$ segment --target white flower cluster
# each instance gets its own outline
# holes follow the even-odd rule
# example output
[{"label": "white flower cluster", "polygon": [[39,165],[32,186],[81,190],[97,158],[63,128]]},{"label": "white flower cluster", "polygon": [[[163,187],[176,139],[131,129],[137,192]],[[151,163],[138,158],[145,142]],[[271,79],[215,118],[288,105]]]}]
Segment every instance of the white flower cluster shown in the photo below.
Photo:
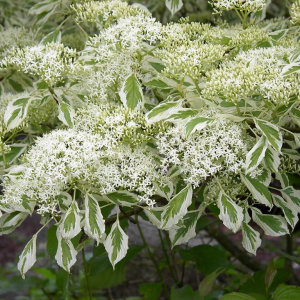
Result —
[{"label": "white flower cluster", "polygon": [[[146,133],[141,132],[139,143],[134,143],[134,138],[138,139],[140,135],[134,135],[138,131],[142,131],[141,125],[137,119],[141,120],[141,116],[124,108],[120,109],[110,115],[108,109],[102,113],[98,108],[98,114],[93,115],[83,112],[84,119],[80,122],[80,113],[77,117],[78,123],[75,129],[53,131],[39,139],[29,152],[23,159],[24,163],[11,169],[4,182],[5,196],[2,201],[11,205],[20,205],[25,197],[37,202],[39,214],[56,213],[58,201],[55,197],[69,188],[75,186],[82,190],[90,189],[99,194],[106,194],[121,189],[138,192],[139,200],[151,205],[155,204],[151,198],[155,192],[154,183],[168,182],[161,174],[157,153],[143,142],[141,135]],[[126,136],[132,129],[134,137]]]},{"label": "white flower cluster", "polygon": [[29,46],[22,49],[18,48],[11,51],[8,54],[0,63],[0,67],[4,68],[7,67],[15,68],[28,74],[40,76],[47,84],[52,85],[59,81],[61,81],[68,72],[74,69],[73,61],[76,56],[76,51],[66,47],[63,44],[49,43],[46,45]]},{"label": "white flower cluster", "polygon": [[4,57],[8,54],[11,49],[18,48],[23,48],[27,46],[31,46],[37,44],[36,35],[36,33],[32,31],[28,30],[24,28],[12,27],[11,27],[1,31],[0,38],[0,58]]},{"label": "white flower cluster", "polygon": [[250,48],[253,48],[260,44],[260,43],[269,41],[271,39],[270,38],[266,29],[261,28],[257,26],[251,26],[243,30],[240,25],[239,28],[232,28],[232,30],[227,30],[227,32],[231,31],[232,37],[230,43],[233,47],[240,47],[244,50],[246,50]]},{"label": "white flower cluster", "polygon": [[266,4],[266,0],[213,0],[209,2],[213,5],[214,10],[216,13],[220,13],[223,11],[233,10],[235,9],[248,12],[254,12],[261,11],[264,7]]},{"label": "white flower cluster", "polygon": [[186,182],[190,183],[195,187],[199,186],[206,178],[215,175],[222,176],[225,174],[234,173],[236,174],[245,168],[245,157],[249,150],[249,138],[246,133],[245,125],[233,122],[218,116],[214,116],[215,112],[209,110],[200,115],[206,117],[215,117],[215,120],[205,128],[195,132],[186,139],[186,133],[185,126],[181,125],[177,125],[162,133],[158,134],[157,141],[159,151],[163,157],[162,165],[165,171],[174,166],[178,167],[183,175]]},{"label": "white flower cluster", "polygon": [[102,106],[90,104],[88,108],[79,110],[74,119],[75,123],[74,128],[79,131],[89,132],[88,133],[101,135],[103,143],[109,150],[125,142],[130,145],[135,146],[139,146],[146,142],[151,142],[154,136],[159,132],[163,130],[168,126],[164,123],[158,122],[152,125],[147,125],[143,112],[136,111],[117,105],[112,105]]},{"label": "white flower cluster", "polygon": [[109,98],[116,99],[116,94],[120,89],[126,77],[130,75],[133,71],[140,69],[141,63],[141,55],[145,47],[145,43],[152,45],[158,42],[161,36],[161,25],[152,18],[139,15],[125,18],[119,19],[118,23],[102,31],[96,36],[89,40],[86,48],[83,52],[79,62],[83,67],[78,77],[77,73],[73,75],[80,81],[77,89],[84,90],[90,99],[97,98],[97,101]]},{"label": "white flower cluster", "polygon": [[148,149],[144,146],[133,149],[125,144],[113,149],[107,149],[103,144],[102,136],[75,131],[70,129],[53,131],[37,141],[35,145],[24,158],[24,163],[11,169],[9,174],[5,177],[4,184],[5,195],[2,202],[12,205],[20,205],[25,196],[38,204],[38,214],[55,213],[57,209],[57,201],[55,197],[70,187],[76,186],[81,189],[90,189],[103,195],[121,189],[131,190],[140,193],[140,200],[145,201],[150,205],[154,204],[150,198],[155,192],[153,183],[159,180],[160,174],[155,170],[160,168]]},{"label": "white flower cluster", "polygon": [[189,76],[195,79],[202,75],[222,60],[225,52],[225,47],[220,45],[205,44],[201,42],[197,41],[192,41],[179,45],[181,46],[164,49],[157,50],[155,53],[162,61],[166,67],[162,72],[167,73],[172,76],[185,75]]},{"label": "white flower cluster", "polygon": [[295,48],[275,47],[254,49],[238,54],[234,60],[224,62],[220,68],[212,71],[209,76],[209,81],[207,82],[203,92],[204,96],[211,100],[215,96],[235,103],[242,99],[255,95],[260,95],[265,100],[271,103],[283,105],[289,103],[290,97],[299,94],[299,80],[298,75],[294,74],[286,77],[281,76],[283,59],[289,55]]},{"label": "white flower cluster", "polygon": [[300,22],[300,1],[298,0],[296,0],[292,5],[290,11],[291,19],[292,23],[297,24],[299,24]]},{"label": "white flower cluster", "polygon": [[118,0],[107,0],[103,1],[90,1],[80,4],[72,5],[72,7],[76,13],[76,19],[78,22],[82,21],[86,21],[100,24],[104,27],[107,27],[117,22],[119,19],[137,15],[144,16],[150,16],[150,14],[141,9],[137,6],[130,6],[127,2]]},{"label": "white flower cluster", "polygon": [[247,194],[247,189],[241,180],[240,176],[237,174],[231,173],[233,174],[228,174],[220,175],[216,178],[211,178],[207,183],[205,189],[204,195],[206,203],[214,202],[218,198],[220,191],[220,184],[225,191],[226,191],[227,195],[237,203],[240,201],[241,203],[247,206],[248,202],[247,200],[241,200],[243,194]]}]

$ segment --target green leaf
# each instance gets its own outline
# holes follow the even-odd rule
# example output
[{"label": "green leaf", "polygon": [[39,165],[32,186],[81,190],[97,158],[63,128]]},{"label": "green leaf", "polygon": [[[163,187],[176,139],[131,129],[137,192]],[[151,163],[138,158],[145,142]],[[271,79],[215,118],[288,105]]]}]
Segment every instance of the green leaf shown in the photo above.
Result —
[{"label": "green leaf", "polygon": [[274,204],[281,209],[284,214],[285,218],[292,228],[293,229],[299,220],[298,216],[299,208],[297,205],[292,202],[287,202],[282,198],[278,195],[272,194]]},{"label": "green leaf", "polygon": [[178,223],[179,220],[183,218],[186,214],[188,208],[192,202],[192,189],[191,185],[187,185],[187,186],[171,199],[169,203],[166,205],[162,214],[162,228],[167,230],[172,228],[171,227]]},{"label": "green leaf", "polygon": [[187,137],[191,134],[195,132],[197,130],[201,130],[205,128],[210,122],[214,121],[214,119],[202,117],[198,117],[191,120],[187,123],[185,127],[186,127],[186,135]]},{"label": "green leaf", "polygon": [[262,214],[258,209],[253,207],[251,210],[252,210],[252,215],[253,221],[259,225],[265,232],[267,235],[272,236],[279,236],[287,234],[289,234],[289,232],[286,221],[283,217],[275,215],[270,215]]},{"label": "green leaf", "polygon": [[295,286],[287,285],[283,285],[283,284],[278,287],[277,288],[273,294],[272,299],[275,300],[293,300],[300,299],[300,288]]},{"label": "green leaf", "polygon": [[256,179],[253,178],[247,175],[245,175],[241,174],[241,178],[243,182],[252,194],[254,198],[255,199],[259,202],[271,208],[272,206],[272,202],[271,195],[267,187],[262,183]]},{"label": "green leaf", "polygon": [[[7,163],[11,164],[15,162],[17,158],[23,154],[26,150],[28,146],[28,144],[12,144],[8,146],[12,149],[7,153],[5,153],[5,159]],[[4,156],[0,155],[0,162],[3,162],[3,157]]]},{"label": "green leaf", "polygon": [[35,264],[36,260],[36,240],[37,236],[35,233],[32,238],[27,244],[19,257],[18,268],[21,274],[23,279],[25,279],[25,273]]},{"label": "green leaf", "polygon": [[101,242],[105,233],[105,222],[103,217],[97,200],[91,195],[87,193],[85,196],[85,202],[84,200],[85,210],[85,221],[84,230],[87,235],[92,238],[96,240],[98,244]]},{"label": "green leaf", "polygon": [[61,298],[61,299],[68,300],[68,295],[67,297],[68,291],[68,286],[69,278],[70,274],[62,268],[59,268],[59,269],[56,275],[56,283],[58,290],[62,293]]},{"label": "green leaf", "polygon": [[166,6],[172,14],[173,15],[178,11],[180,10],[183,5],[183,4],[182,0],[167,0],[165,1],[166,5]]},{"label": "green leaf", "polygon": [[271,123],[263,120],[255,119],[255,122],[256,126],[263,134],[267,139],[270,144],[271,145],[272,145],[275,150],[279,152],[281,151],[282,143],[282,135],[280,132],[278,127]]},{"label": "green leaf", "polygon": [[165,70],[165,65],[164,67],[163,63],[155,62],[149,62],[149,63],[159,74],[164,68]]},{"label": "green leaf", "polygon": [[277,272],[277,268],[274,262],[275,261],[271,261],[268,265],[266,270],[265,279],[265,285],[267,290],[269,290],[270,286],[271,286],[275,276],[276,276]]},{"label": "green leaf", "polygon": [[76,257],[77,253],[70,239],[64,239],[61,235],[59,230],[58,229],[56,233],[58,242],[57,252],[55,256],[58,265],[68,272],[70,272],[70,268],[74,265],[76,261]]},{"label": "green leaf", "polygon": [[182,102],[181,100],[177,101],[172,101],[168,99],[159,104],[150,111],[147,113],[145,117],[148,124],[150,124],[167,119],[168,118],[172,115],[176,113],[181,109],[182,109]]},{"label": "green leaf", "polygon": [[162,283],[143,283],[139,285],[139,293],[143,295],[144,295],[144,300],[158,300],[160,297],[162,289]]},{"label": "green leaf", "polygon": [[220,300],[256,300],[255,298],[249,295],[243,293],[233,292],[234,293],[227,294],[223,296],[222,296]]},{"label": "green leaf", "polygon": [[265,153],[267,149],[268,145],[264,136],[261,136],[261,137],[258,141],[246,156],[246,167],[247,173],[251,172],[256,169],[261,162],[265,156]]},{"label": "green leaf", "polygon": [[15,128],[21,124],[24,120],[26,118],[28,109],[30,104],[32,100],[32,98],[28,97],[24,98],[19,98],[9,103],[6,109],[4,116],[4,122],[7,127],[7,130],[11,130]]},{"label": "green leaf", "polygon": [[244,217],[243,212],[243,208],[239,207],[235,202],[222,191],[220,191],[217,203],[220,210],[219,218],[223,221],[223,223],[227,228],[231,229],[234,233],[238,231],[240,228]]},{"label": "green leaf", "polygon": [[47,243],[46,248],[49,255],[51,259],[51,261],[54,260],[55,256],[56,252],[57,254],[58,242],[56,234],[57,228],[57,227],[58,226],[54,225],[50,227],[47,233]]},{"label": "green leaf", "polygon": [[153,79],[145,83],[142,83],[146,86],[147,86],[159,88],[170,88],[170,86],[166,83],[163,81],[159,79]]},{"label": "green leaf", "polygon": [[8,82],[14,91],[18,93],[24,92],[25,89],[23,88],[22,84],[21,84],[18,82],[17,82],[10,78],[9,80],[8,78]]},{"label": "green leaf", "polygon": [[242,243],[243,247],[249,252],[255,255],[257,250],[260,246],[261,245],[261,241],[259,233],[250,226],[245,222],[242,222],[242,234],[243,238]]},{"label": "green leaf", "polygon": [[136,194],[123,190],[125,191],[120,190],[112,193],[106,194],[103,199],[107,199],[111,202],[118,205],[131,207],[138,204],[139,202],[137,195]]},{"label": "green leaf", "polygon": [[121,101],[125,107],[127,107],[131,109],[139,109],[141,108],[143,103],[144,103],[144,98],[143,93],[140,82],[139,81],[136,77],[135,73],[132,74],[126,78],[120,92],[119,93]]},{"label": "green leaf", "polygon": [[204,297],[208,295],[212,290],[215,283],[216,279],[220,274],[224,270],[220,269],[222,270],[217,270],[204,277],[204,279],[200,282],[199,287],[199,292],[200,296],[199,300],[201,300],[205,299]]},{"label": "green leaf", "polygon": [[121,227],[119,223],[119,222],[118,218],[113,225],[109,234],[104,242],[104,245],[106,250],[108,254],[109,259],[114,269],[116,264],[125,257],[128,249],[128,237]]},{"label": "green leaf", "polygon": [[[292,108],[290,112],[291,114],[291,116],[294,122],[299,126],[300,126],[300,110],[295,108]],[[297,134],[294,135],[297,136]]]},{"label": "green leaf", "polygon": [[181,225],[170,229],[169,234],[170,239],[171,241],[172,247],[188,242],[188,241],[196,236],[196,228],[197,222],[202,212],[198,211],[193,211],[189,212],[183,217]]},{"label": "green leaf", "polygon": [[45,45],[49,43],[60,43],[61,41],[61,32],[59,28],[57,28],[57,29],[51,32],[44,37],[43,38],[40,43],[40,44],[44,44]]},{"label": "green leaf", "polygon": [[81,226],[80,224],[81,218],[79,209],[76,201],[74,201],[64,215],[58,229],[61,233],[62,237],[66,239],[71,239],[75,237],[81,230]]},{"label": "green leaf", "polygon": [[200,245],[194,247],[187,250],[179,250],[179,254],[184,261],[191,261],[196,262],[196,268],[201,272],[206,275],[219,269],[228,266],[227,254],[225,250],[218,249],[218,246],[204,245]]},{"label": "green leaf", "polygon": [[177,289],[173,286],[171,290],[171,300],[181,300],[185,299],[192,300],[199,300],[199,293],[198,291],[194,291],[191,286],[187,285]]}]

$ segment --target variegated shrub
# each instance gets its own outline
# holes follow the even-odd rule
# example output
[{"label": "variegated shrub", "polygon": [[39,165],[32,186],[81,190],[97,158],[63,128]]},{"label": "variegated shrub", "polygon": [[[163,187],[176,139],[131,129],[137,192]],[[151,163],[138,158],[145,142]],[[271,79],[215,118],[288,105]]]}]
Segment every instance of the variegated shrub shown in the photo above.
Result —
[{"label": "variegated shrub", "polygon": [[[226,227],[235,233],[241,230],[243,247],[254,255],[261,244],[260,232],[277,237],[292,232],[297,222],[300,209],[300,193],[290,182],[289,174],[299,174],[300,120],[300,58],[298,1],[291,8],[291,20],[279,19],[263,20],[269,1],[257,0],[222,0],[210,1],[216,13],[234,9],[242,22],[215,26],[199,23],[191,23],[185,19],[178,23],[162,24],[153,19],[145,7],[118,0],[89,1],[43,0],[30,7],[27,18],[23,17],[24,12],[14,10],[15,16],[1,28],[0,37],[0,133],[0,159],[3,188],[0,204],[0,234],[10,234],[31,214],[41,214],[41,230],[51,225],[55,227],[58,244],[55,258],[59,266],[69,271],[76,261],[76,256],[88,240],[103,243],[113,267],[127,255],[128,238],[120,220],[144,212],[145,217],[157,228],[167,231],[173,246],[184,243],[196,236],[196,224],[213,204],[218,208],[217,216]],[[18,267],[23,276],[35,263],[38,231],[28,243],[20,256]],[[167,0],[166,4],[173,14],[183,5],[181,0]],[[72,238],[81,235],[79,245],[73,245]],[[272,213],[272,207],[278,207],[277,213]],[[271,211],[268,215],[263,208]]]}]

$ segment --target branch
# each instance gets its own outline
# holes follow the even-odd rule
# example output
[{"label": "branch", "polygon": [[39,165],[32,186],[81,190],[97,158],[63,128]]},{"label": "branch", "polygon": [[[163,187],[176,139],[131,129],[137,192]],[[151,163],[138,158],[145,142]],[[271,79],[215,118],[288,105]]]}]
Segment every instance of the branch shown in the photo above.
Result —
[{"label": "branch", "polygon": [[249,255],[242,249],[233,243],[233,241],[229,239],[226,235],[221,232],[221,230],[216,230],[216,228],[214,227],[208,226],[204,228],[211,237],[212,237],[227,250],[237,259],[244,265],[253,271],[258,271],[262,269],[263,268],[262,264],[258,261],[254,259]]}]

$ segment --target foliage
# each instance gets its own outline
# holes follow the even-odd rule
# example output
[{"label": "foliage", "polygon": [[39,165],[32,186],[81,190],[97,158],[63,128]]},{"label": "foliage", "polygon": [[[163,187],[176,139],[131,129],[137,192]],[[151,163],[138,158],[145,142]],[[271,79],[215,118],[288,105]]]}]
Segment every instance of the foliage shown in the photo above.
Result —
[{"label": "foliage", "polygon": [[[243,248],[255,255],[262,242],[262,233],[274,237],[290,234],[296,226],[300,209],[300,192],[292,181],[299,175],[300,120],[299,81],[299,1],[290,6],[290,18],[265,19],[270,1],[256,0],[216,0],[209,3],[216,14],[233,9],[239,21],[209,23],[189,22],[188,18],[164,25],[153,18],[145,6],[129,4],[123,1],[79,1],[57,0],[31,1],[24,12],[20,0],[5,2],[1,12],[0,83],[0,159],[3,190],[0,201],[0,234],[11,234],[31,214],[41,215],[41,227],[28,242],[20,256],[18,266],[23,278],[36,262],[36,243],[42,230],[52,225],[47,246],[49,254],[67,275],[76,263],[78,252],[83,250],[90,239],[107,254],[113,270],[117,270],[130,250],[124,219],[137,223],[139,214],[160,230],[166,230],[171,247],[178,247],[198,234],[197,226],[206,215],[212,215],[233,233],[241,231]],[[152,299],[161,295],[149,295],[153,289],[161,290],[172,299],[179,299],[184,296],[207,298],[217,277],[227,268],[226,253],[219,256],[223,263],[216,268],[200,263],[206,245],[190,251],[179,250],[183,261],[196,261],[205,277],[196,292],[189,286],[180,287],[180,280],[173,274],[177,286],[169,292],[153,255],[144,238],[144,244],[158,272],[161,282],[140,286],[140,293]],[[277,286],[287,281],[281,279],[271,288],[279,267],[275,263],[256,276],[264,279],[263,297],[283,298],[299,291],[296,287]],[[242,285],[237,295],[232,288],[222,299],[259,299]],[[182,7],[182,1],[166,1],[166,7],[174,14]],[[84,272],[89,290],[89,267],[93,266],[93,257],[88,264],[83,254]]]}]

